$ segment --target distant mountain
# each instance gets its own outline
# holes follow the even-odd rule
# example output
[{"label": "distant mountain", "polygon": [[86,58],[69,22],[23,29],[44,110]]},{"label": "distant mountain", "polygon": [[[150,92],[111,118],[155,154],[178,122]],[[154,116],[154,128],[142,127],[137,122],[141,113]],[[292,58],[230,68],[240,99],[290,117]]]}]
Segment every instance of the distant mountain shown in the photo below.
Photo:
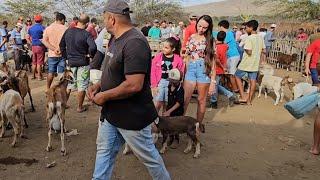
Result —
[{"label": "distant mountain", "polygon": [[237,16],[241,14],[260,15],[264,15],[268,14],[269,10],[267,6],[260,6],[253,4],[254,0],[225,0],[227,1],[216,2],[198,5],[192,6],[188,6],[184,8],[186,12],[193,14],[200,15],[207,14],[213,16],[219,16],[217,17],[224,16]]}]

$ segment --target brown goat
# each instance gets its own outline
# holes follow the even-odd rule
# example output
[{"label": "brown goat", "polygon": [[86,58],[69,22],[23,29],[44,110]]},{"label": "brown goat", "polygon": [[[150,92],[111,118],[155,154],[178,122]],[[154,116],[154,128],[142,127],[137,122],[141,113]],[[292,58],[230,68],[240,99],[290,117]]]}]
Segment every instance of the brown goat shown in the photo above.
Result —
[{"label": "brown goat", "polygon": [[46,151],[50,152],[52,148],[51,144],[51,140],[52,130],[59,131],[60,131],[61,143],[61,153],[64,157],[67,154],[64,142],[65,138],[65,113],[67,98],[67,86],[69,82],[73,82],[74,78],[72,73],[70,70],[66,70],[60,79],[58,84],[51,87],[46,93],[47,104],[46,109],[47,114],[46,119],[46,121],[48,125],[48,144],[46,148]]},{"label": "brown goat", "polygon": [[298,57],[298,55],[297,54],[293,54],[291,55],[285,54],[280,52],[278,55],[278,60],[277,65],[282,64],[283,66],[284,64],[287,69],[287,71],[289,71],[292,63],[293,62],[297,61]]},{"label": "brown goat", "polygon": [[175,117],[159,117],[159,120],[155,122],[157,127],[163,136],[163,140],[162,143],[163,145],[160,151],[161,154],[164,154],[167,148],[168,140],[168,136],[170,135],[181,134],[185,133],[188,135],[189,139],[187,148],[184,151],[184,153],[189,153],[192,149],[192,144],[196,144],[196,149],[195,153],[193,157],[197,159],[200,155],[200,132],[204,133],[205,132],[204,125],[199,123],[195,118],[187,116],[177,116]]}]

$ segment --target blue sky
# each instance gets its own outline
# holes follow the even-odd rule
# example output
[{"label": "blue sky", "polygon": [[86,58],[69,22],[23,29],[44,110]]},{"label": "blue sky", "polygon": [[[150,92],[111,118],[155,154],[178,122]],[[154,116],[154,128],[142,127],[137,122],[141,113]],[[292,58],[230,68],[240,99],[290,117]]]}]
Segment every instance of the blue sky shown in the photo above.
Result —
[{"label": "blue sky", "polygon": [[224,0],[182,0],[183,4],[183,6],[189,6],[193,5],[202,4],[214,2],[222,1]]}]

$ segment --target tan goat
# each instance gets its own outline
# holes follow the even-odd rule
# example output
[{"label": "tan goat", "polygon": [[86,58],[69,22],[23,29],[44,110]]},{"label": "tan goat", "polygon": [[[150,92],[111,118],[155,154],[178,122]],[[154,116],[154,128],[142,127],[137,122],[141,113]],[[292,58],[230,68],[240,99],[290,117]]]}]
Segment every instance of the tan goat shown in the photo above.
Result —
[{"label": "tan goat", "polygon": [[46,148],[46,151],[50,152],[52,148],[51,143],[51,139],[52,131],[60,131],[61,143],[61,153],[64,157],[67,154],[64,142],[65,140],[65,113],[67,98],[67,86],[69,82],[73,83],[74,78],[72,73],[70,70],[66,70],[60,79],[58,84],[51,87],[46,93],[47,100],[46,113],[47,111],[46,121],[48,125],[48,144]]},{"label": "tan goat", "polygon": [[1,129],[0,138],[4,137],[5,131],[6,126],[9,121],[13,127],[14,133],[14,137],[13,141],[10,146],[14,147],[17,141],[17,137],[20,133],[20,137],[24,137],[23,132],[23,127],[22,123],[24,116],[24,112],[23,101],[19,93],[11,89],[3,93],[2,89],[1,91],[0,102],[0,125]]}]

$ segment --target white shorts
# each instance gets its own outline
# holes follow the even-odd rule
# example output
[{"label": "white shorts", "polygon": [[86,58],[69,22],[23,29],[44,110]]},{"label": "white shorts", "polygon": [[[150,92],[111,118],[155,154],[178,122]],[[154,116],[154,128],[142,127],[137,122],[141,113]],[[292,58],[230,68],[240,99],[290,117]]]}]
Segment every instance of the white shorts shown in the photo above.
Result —
[{"label": "white shorts", "polygon": [[7,52],[0,52],[0,63],[2,64],[7,62],[8,60],[7,56]]},{"label": "white shorts", "polygon": [[238,64],[240,60],[240,56],[234,56],[236,57],[232,57],[227,59],[227,66],[228,74],[234,75],[237,69]]}]

